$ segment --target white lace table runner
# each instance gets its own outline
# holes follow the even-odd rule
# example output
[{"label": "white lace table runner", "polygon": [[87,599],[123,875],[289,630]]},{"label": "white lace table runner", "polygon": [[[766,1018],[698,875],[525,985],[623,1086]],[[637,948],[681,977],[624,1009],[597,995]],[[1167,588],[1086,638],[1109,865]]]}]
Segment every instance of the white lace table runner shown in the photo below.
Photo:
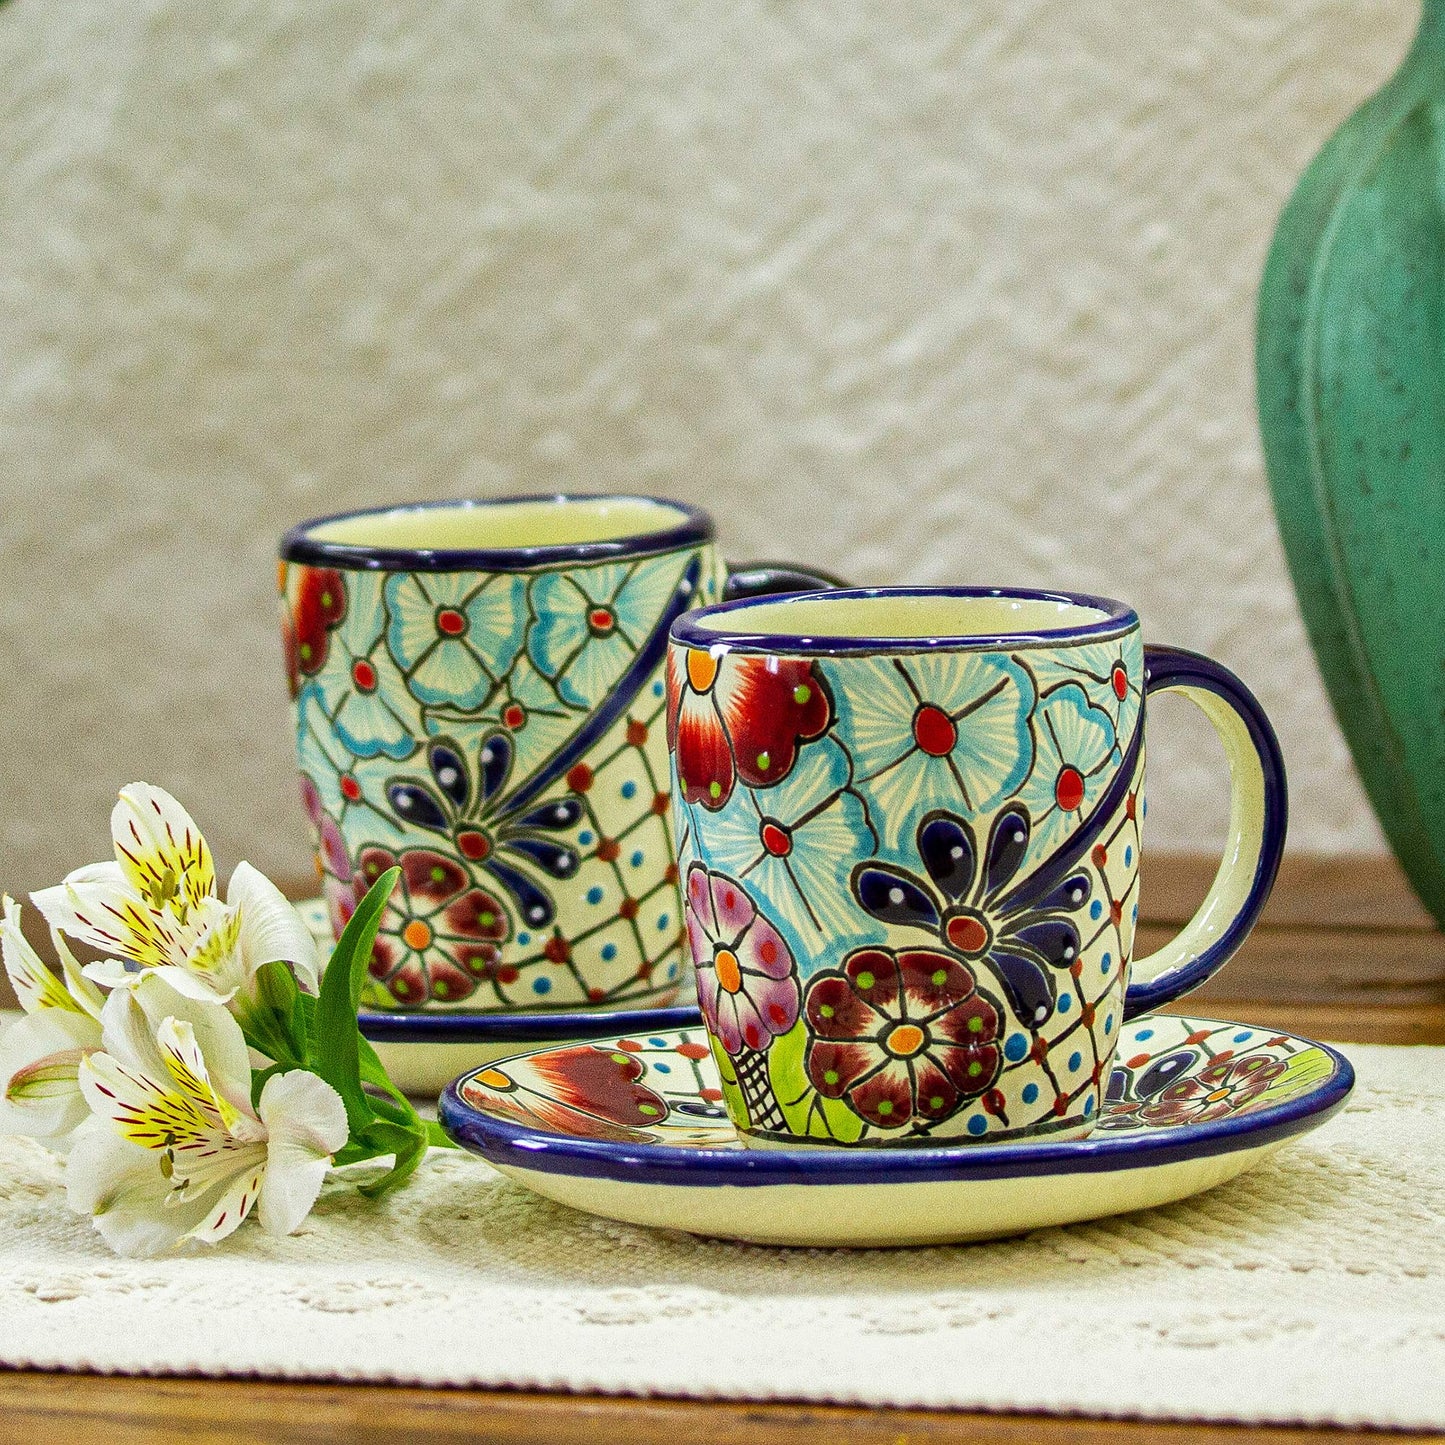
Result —
[{"label": "white lace table runner", "polygon": [[147,1263],[117,1259],[65,1205],[58,1164],[27,1140],[0,1139],[0,1364],[54,1368],[516,1386],[561,1390],[1057,1411],[1218,1420],[1445,1426],[1445,1048],[1350,1047],[1361,1083],[1346,1112],[1243,1178],[1176,1206],[991,1244],[903,1251],[787,1251],[652,1232],[593,1218],[538,1199],[466,1154],[436,1151],[408,1189],[374,1206],[334,1179],[299,1235],[274,1241],[250,1224],[218,1250]]}]

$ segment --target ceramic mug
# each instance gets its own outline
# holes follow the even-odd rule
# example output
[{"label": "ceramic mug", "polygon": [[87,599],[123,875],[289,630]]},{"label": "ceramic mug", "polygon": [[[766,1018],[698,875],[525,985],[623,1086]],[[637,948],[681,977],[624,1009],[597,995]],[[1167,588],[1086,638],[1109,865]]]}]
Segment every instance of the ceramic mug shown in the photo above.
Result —
[{"label": "ceramic mug", "polygon": [[369,1009],[486,1011],[663,1003],[677,993],[681,972],[680,898],[670,833],[662,667],[669,624],[686,609],[721,597],[831,585],[828,577],[766,565],[728,575],[706,514],[678,503],[646,497],[554,496],[421,504],[333,516],[299,524],[281,542],[282,623],[302,787],[333,927],[339,931],[370,882],[395,863],[403,870],[376,945],[365,1004]]},{"label": "ceramic mug", "polygon": [[[1256,700],[1230,671],[1194,653],[1142,644],[1136,612],[1110,599],[1007,589],[862,589],[707,607],[673,623],[668,660],[668,714],[685,919],[705,1017],[731,1117],[749,1143],[816,1141],[852,1146],[1082,1137],[1096,1121],[1122,1023],[1199,985],[1236,951],[1264,905],[1280,861],[1286,825],[1286,779],[1275,735]],[[1220,733],[1232,770],[1231,822],[1225,860],[1197,916],[1160,952],[1134,960],[1143,804],[1145,697],[1166,689],[1194,700]]]}]

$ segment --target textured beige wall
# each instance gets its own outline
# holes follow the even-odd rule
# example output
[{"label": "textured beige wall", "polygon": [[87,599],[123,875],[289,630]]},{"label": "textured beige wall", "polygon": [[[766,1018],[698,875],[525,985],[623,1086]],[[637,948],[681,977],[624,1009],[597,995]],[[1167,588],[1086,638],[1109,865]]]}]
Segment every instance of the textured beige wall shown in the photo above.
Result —
[{"label": "textured beige wall", "polygon": [[[307,866],[273,626],[273,538],[300,516],[380,500],[551,487],[656,489],[709,504],[733,555],[792,554],[863,580],[1044,582],[1124,595],[1140,604],[1149,634],[1212,651],[1243,672],[1276,716],[1293,776],[1295,848],[1374,851],[1382,846],[1321,695],[1274,533],[1251,411],[1253,293],[1276,212],[1319,143],[1396,64],[1415,17],[1405,0],[991,0],[921,4],[546,5],[303,0],[200,4],[171,0],[14,0],[0,7],[0,756],[4,757],[0,884],[28,888],[101,851],[110,791],[137,775],[175,788],[223,851],[285,874]],[[1208,846],[1224,816],[1218,757],[1178,708],[1160,709],[1150,754],[1153,844]]]}]

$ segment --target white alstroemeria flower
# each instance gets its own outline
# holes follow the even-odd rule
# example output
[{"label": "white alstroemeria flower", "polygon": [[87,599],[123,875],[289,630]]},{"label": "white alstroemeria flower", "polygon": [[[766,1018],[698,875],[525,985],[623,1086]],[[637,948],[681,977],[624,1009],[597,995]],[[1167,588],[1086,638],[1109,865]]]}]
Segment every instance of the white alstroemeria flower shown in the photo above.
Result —
[{"label": "white alstroemeria flower", "polygon": [[23,1133],[63,1150],[72,1132],[87,1116],[88,1110],[78,1082],[79,1066],[86,1055],[100,1047],[103,996],[97,987],[83,976],[79,965],[58,935],[51,933],[64,969],[64,984],[42,961],[21,933],[20,908],[8,895],[3,898],[3,916],[0,920],[0,947],[5,969],[26,1016],[0,1035],[0,1133]]},{"label": "white alstroemeria flower", "polygon": [[255,1206],[264,1229],[276,1235],[294,1232],[314,1204],[333,1155],[349,1138],[345,1109],[339,1094],[317,1075],[299,1070],[273,1076],[265,1084],[256,1108],[250,1104],[251,1069],[241,1028],[222,1006],[177,995],[159,976],[112,994],[104,1006],[104,1049],[83,1060],[79,1080],[93,1117],[78,1129],[66,1169],[69,1203],[78,1212],[89,1214],[111,1247],[126,1255],[153,1255],[191,1239],[213,1244],[230,1235]]},{"label": "white alstroemeria flower", "polygon": [[182,806],[165,791],[140,782],[123,788],[110,818],[116,861],[89,865],[73,872],[59,885],[31,895],[53,928],[116,957],[86,966],[85,974],[105,988],[129,986],[144,972],[154,971],[179,992],[197,1000],[223,1003],[252,989],[255,974],[265,963],[290,963],[302,988],[315,993],[319,969],[315,942],[299,915],[276,887],[251,865],[242,861],[232,875],[224,903],[218,896],[211,854],[198,828]]}]

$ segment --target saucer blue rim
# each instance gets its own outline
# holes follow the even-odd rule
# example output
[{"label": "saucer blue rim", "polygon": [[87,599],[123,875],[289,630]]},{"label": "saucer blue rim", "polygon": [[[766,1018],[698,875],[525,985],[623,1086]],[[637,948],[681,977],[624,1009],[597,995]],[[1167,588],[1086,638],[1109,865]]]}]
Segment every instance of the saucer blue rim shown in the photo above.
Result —
[{"label": "saucer blue rim", "polygon": [[[461,1099],[457,1085],[476,1070],[469,1070],[447,1086],[438,1101],[438,1118],[445,1132],[458,1144],[498,1165],[556,1174],[685,1187],[966,1182],[1151,1167],[1261,1147],[1318,1126],[1342,1107],[1355,1083],[1354,1070],[1346,1057],[1331,1047],[1291,1033],[1292,1037],[1323,1050],[1334,1061],[1334,1073],[1305,1095],[1247,1115],[1120,1136],[1098,1135],[1071,1141],[915,1148],[715,1150],[576,1139],[511,1124],[486,1116]],[[1225,1024],[1233,1021],[1202,1019],[1198,1021]]]},{"label": "saucer blue rim", "polygon": [[[283,561],[351,570],[422,571],[519,571],[541,566],[656,555],[712,541],[714,534],[712,518],[703,510],[675,499],[640,493],[602,493],[560,492],[476,498],[437,498],[341,512],[304,520],[284,532],[278,551]],[[499,548],[414,548],[332,542],[311,536],[313,530],[325,524],[393,513],[457,508],[476,510],[514,503],[615,501],[653,501],[677,515],[674,524],[609,540]]]},{"label": "saucer blue rim", "polygon": [[402,1014],[363,1012],[357,1016],[361,1032],[369,1041],[392,1043],[458,1043],[529,1042],[546,1043],[703,1026],[697,1005],[673,1005],[643,1009],[557,1013],[514,1013]]},{"label": "saucer blue rim", "polygon": [[[837,656],[855,653],[908,654],[941,650],[990,650],[1000,648],[1071,644],[1127,634],[1141,626],[1136,609],[1121,601],[1096,595],[1043,589],[977,586],[896,586],[842,588],[790,597],[765,596],[723,601],[689,611],[673,623],[670,636],[674,643],[705,649],[724,643],[729,650],[776,652],[810,656]],[[883,637],[854,634],[819,636],[748,630],[748,610],[780,601],[831,602],[878,598],[917,597],[940,599],[1002,599],[1064,603],[1105,614],[1098,621],[996,634],[921,635],[914,637]],[[727,625],[709,629],[706,621]]]}]

